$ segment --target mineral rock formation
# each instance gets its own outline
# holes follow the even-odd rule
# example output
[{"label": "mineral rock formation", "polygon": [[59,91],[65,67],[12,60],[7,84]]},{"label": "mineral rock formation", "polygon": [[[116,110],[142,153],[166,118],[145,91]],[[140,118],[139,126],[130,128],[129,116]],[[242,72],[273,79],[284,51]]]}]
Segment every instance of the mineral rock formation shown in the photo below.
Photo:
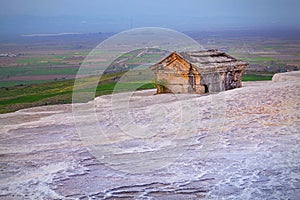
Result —
[{"label": "mineral rock formation", "polygon": [[298,81],[299,83],[300,79],[300,72],[298,71],[292,71],[294,72],[281,73],[275,74],[272,79],[273,82],[281,82],[290,81],[288,82],[294,81]]},{"label": "mineral rock formation", "polygon": [[[168,199],[222,199],[300,199],[300,125],[299,121],[300,99],[300,81],[270,82],[246,82],[243,87],[210,95],[186,94],[176,95],[172,94],[154,95],[155,90],[139,91],[130,97],[128,112],[134,119],[127,128],[135,127],[150,130],[150,136],[134,136],[123,133],[128,130],[118,131],[117,120],[129,120],[124,113],[114,117],[114,107],[111,107],[111,95],[99,97],[91,102],[95,107],[98,124],[105,134],[91,135],[95,146],[99,147],[102,157],[97,157],[91,146],[85,145],[84,139],[79,137],[74,122],[71,105],[61,105],[31,108],[12,113],[0,115],[0,199]],[[78,120],[88,131],[91,124],[87,109]],[[122,104],[116,104],[118,110],[123,109]],[[187,115],[192,115],[191,120],[184,120]],[[164,121],[156,121],[161,115]],[[87,104],[78,104],[85,109]]]}]

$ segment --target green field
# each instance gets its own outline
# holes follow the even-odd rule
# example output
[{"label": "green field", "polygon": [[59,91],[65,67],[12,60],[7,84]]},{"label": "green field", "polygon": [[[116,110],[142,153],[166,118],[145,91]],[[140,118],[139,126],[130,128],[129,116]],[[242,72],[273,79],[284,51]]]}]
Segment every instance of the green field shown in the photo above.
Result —
[{"label": "green field", "polygon": [[[68,103],[72,103],[72,97],[74,82],[74,80],[64,80],[60,81],[54,81],[46,83],[25,85],[21,85],[10,87],[0,87],[0,113],[12,112],[20,109],[32,107],[36,106],[49,105]],[[138,90],[147,89],[151,89],[155,87],[152,83],[142,82],[130,82],[118,83],[118,87],[117,91],[115,90],[116,82],[112,81],[115,77],[119,77],[123,75],[123,73],[116,73],[114,74],[109,74],[103,75],[95,91],[95,88],[86,88],[85,86],[85,91],[91,91],[95,92],[95,96],[99,96],[113,93],[114,92],[119,92],[132,91],[138,88]],[[243,76],[243,81],[252,81],[271,80],[272,76],[254,75],[247,75],[249,74]],[[88,78],[85,78],[83,82],[87,83],[93,81],[97,77],[92,77]],[[86,102],[92,99],[86,99]],[[143,85],[140,87],[138,86]]]},{"label": "green field", "polygon": [[257,63],[262,62],[267,62],[274,61],[278,60],[278,59],[271,57],[252,57],[248,58],[243,58],[244,61],[251,62],[259,62]]},{"label": "green field", "polygon": [[243,74],[242,81],[267,81],[272,80],[272,75],[268,76],[262,75],[257,75],[245,74],[244,76]]},{"label": "green field", "polygon": [[[35,106],[50,105],[68,103],[72,103],[72,97],[74,82],[74,80],[65,80],[61,81],[56,81],[48,83],[26,85],[22,85],[10,87],[0,87],[0,113],[4,113],[11,112],[24,108],[34,107]],[[119,73],[114,74],[103,75],[97,87],[95,92],[95,96],[99,96],[109,94],[113,92],[120,92],[129,91],[133,90],[139,86],[142,82],[133,82],[119,83],[117,91],[114,90],[116,83],[111,81],[113,78],[122,75]],[[153,84],[144,82],[142,85],[143,86],[138,88],[138,90],[155,88]],[[90,78],[85,78],[85,80],[88,84],[89,79],[95,79],[95,76]],[[95,88],[85,88],[86,91],[90,90],[91,91],[95,90]]]},{"label": "green field", "polygon": [[58,68],[50,67],[46,68],[28,67],[0,67],[0,77],[7,77],[20,75],[25,76],[32,76],[47,75],[51,75],[70,74],[76,74],[78,70],[78,68]]},{"label": "green field", "polygon": [[20,85],[24,85],[39,84],[48,82],[52,82],[54,80],[21,80],[19,81],[1,81],[0,83],[0,87],[11,87],[19,85],[20,87]]},{"label": "green field", "polygon": [[87,55],[87,53],[85,52],[77,52],[71,53],[65,52],[65,53],[57,55],[31,55],[26,57],[22,57],[16,58],[14,62],[20,66],[38,66],[40,67],[52,65],[65,65],[69,63],[71,61],[77,61],[81,62],[82,61],[82,57]]}]

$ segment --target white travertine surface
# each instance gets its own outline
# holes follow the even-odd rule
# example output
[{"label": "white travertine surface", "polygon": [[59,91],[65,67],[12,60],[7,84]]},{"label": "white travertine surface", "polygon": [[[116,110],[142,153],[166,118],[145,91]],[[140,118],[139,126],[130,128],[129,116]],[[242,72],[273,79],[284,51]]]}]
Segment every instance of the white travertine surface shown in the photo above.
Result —
[{"label": "white travertine surface", "polygon": [[[210,95],[182,95],[180,100],[171,94],[153,95],[154,90],[136,92],[131,98],[130,105],[135,125],[141,127],[154,120],[150,127],[153,132],[146,137],[120,134],[114,123],[115,119],[112,114],[111,95],[96,98],[94,102],[99,125],[107,137],[95,136],[95,144],[104,157],[96,158],[77,133],[71,105],[58,105],[32,108],[0,115],[0,199],[143,199],[292,199],[300,199],[300,82],[287,80],[277,82],[248,82],[241,88]],[[178,106],[187,109],[196,110],[200,113],[197,118],[183,125],[179,123],[182,115],[178,114]],[[155,108],[160,108],[167,113],[164,117],[168,123],[155,126],[155,112],[163,112]],[[167,133],[178,130],[182,130],[180,138]],[[89,125],[89,119],[82,115],[81,124]],[[196,124],[197,129],[188,134],[189,127]],[[216,115],[213,114],[221,103],[223,106]],[[143,169],[154,166],[152,170],[144,173]],[[118,145],[118,154],[111,149]]]}]

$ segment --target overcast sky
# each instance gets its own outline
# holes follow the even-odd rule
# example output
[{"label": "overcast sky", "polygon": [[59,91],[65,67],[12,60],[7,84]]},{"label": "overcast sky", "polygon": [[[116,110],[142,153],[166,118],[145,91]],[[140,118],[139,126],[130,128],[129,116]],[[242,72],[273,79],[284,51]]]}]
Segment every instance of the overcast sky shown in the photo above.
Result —
[{"label": "overcast sky", "polygon": [[251,27],[279,27],[286,26],[300,28],[300,0],[194,0],[1,0],[0,13],[0,22],[3,28],[2,32],[38,33],[47,32],[76,32],[99,31],[118,31],[136,27],[151,26],[155,26],[178,29],[179,30],[188,30],[228,29]]}]

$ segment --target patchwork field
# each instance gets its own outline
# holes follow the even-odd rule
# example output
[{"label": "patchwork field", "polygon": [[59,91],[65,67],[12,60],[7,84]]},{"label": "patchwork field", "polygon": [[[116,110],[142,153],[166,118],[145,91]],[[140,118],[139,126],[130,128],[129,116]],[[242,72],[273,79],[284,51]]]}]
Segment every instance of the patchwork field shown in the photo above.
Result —
[{"label": "patchwork field", "polygon": [[[2,41],[0,44],[0,113],[10,112],[23,108],[39,105],[45,105],[71,102],[72,87],[79,68],[85,58],[94,47],[112,34],[99,33],[93,34],[37,37],[20,37],[13,41]],[[220,33],[205,34],[192,32],[187,34],[195,39],[206,49],[220,49],[239,59],[246,61],[250,64],[246,72],[243,77],[243,81],[248,81],[271,80],[272,76],[275,72],[281,72],[293,70],[298,70],[300,65],[300,38],[293,36],[279,37],[267,37],[258,33],[250,34],[241,33],[237,36]],[[109,67],[106,72],[111,74],[108,79],[104,77],[104,83],[99,84],[97,89],[96,96],[111,93],[120,74],[116,73],[136,68],[147,68],[149,63],[160,59],[165,55],[150,49],[147,53],[139,50],[125,53],[115,61],[117,64]],[[95,60],[93,62],[95,71],[105,69],[99,64],[104,62]],[[154,86],[148,83],[143,88],[153,88]],[[137,83],[128,83],[128,90],[135,87],[129,86]],[[126,65],[122,64],[122,61],[126,61]]]}]

